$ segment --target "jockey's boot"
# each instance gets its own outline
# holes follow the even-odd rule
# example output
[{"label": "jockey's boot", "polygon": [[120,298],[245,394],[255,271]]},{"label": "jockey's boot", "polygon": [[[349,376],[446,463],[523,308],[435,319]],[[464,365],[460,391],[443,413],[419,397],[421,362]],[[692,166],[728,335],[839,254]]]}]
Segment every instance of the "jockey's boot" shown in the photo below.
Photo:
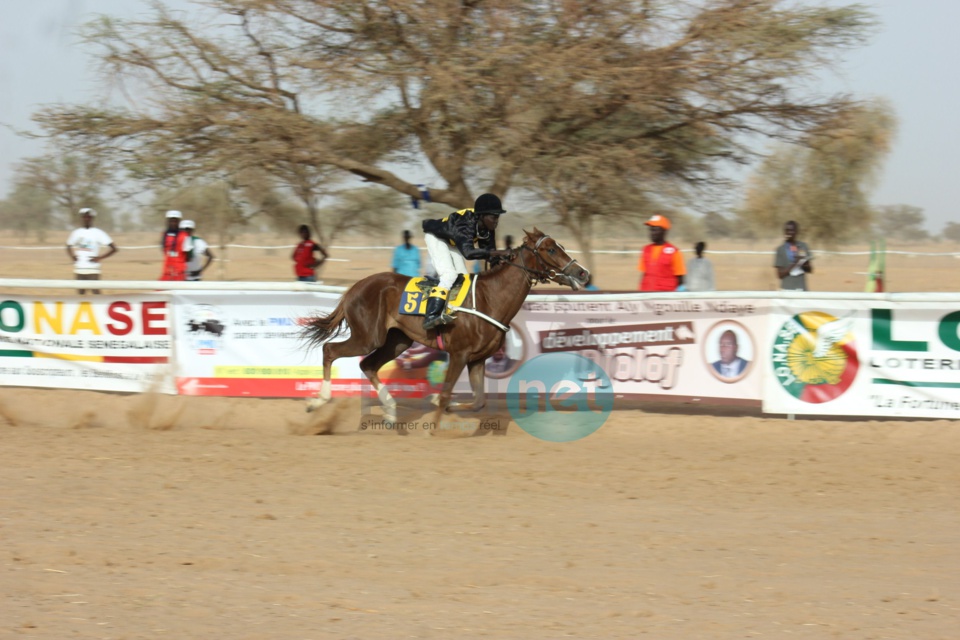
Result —
[{"label": "jockey's boot", "polygon": [[453,317],[444,313],[449,290],[434,286],[431,290],[427,301],[425,318],[423,324],[424,330],[429,330],[449,323],[453,321]]}]

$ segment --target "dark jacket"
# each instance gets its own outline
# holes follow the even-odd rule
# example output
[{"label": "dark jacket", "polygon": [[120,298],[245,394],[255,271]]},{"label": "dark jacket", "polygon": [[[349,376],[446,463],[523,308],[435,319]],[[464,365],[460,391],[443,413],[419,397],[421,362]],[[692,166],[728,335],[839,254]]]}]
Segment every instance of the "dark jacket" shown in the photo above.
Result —
[{"label": "dark jacket", "polygon": [[464,258],[471,260],[488,259],[491,251],[496,249],[495,233],[480,226],[480,217],[471,209],[464,209],[453,213],[442,219],[423,220],[422,227],[424,233],[428,233],[448,242],[452,246],[457,248]]}]

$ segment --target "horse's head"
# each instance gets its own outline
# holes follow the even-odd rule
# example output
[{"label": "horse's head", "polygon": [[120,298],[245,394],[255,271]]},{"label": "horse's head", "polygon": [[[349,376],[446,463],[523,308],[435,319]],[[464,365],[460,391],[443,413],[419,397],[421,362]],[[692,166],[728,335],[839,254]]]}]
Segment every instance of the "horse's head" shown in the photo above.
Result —
[{"label": "horse's head", "polygon": [[588,282],[590,275],[588,271],[566,253],[565,249],[551,237],[535,228],[532,232],[525,231],[525,237],[521,244],[520,253],[525,249],[532,254],[534,264],[526,265],[533,271],[539,275],[541,281],[553,281],[559,284],[569,286],[575,290],[582,289]]}]

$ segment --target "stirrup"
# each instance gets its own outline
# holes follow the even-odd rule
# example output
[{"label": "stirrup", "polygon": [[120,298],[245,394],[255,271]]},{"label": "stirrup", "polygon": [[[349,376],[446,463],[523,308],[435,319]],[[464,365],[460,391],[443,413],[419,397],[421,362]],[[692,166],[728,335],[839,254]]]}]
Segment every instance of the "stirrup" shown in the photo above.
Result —
[{"label": "stirrup", "polygon": [[427,318],[424,320],[423,327],[426,330],[430,330],[440,326],[448,325],[455,320],[454,316],[444,313],[443,313],[433,318]]}]

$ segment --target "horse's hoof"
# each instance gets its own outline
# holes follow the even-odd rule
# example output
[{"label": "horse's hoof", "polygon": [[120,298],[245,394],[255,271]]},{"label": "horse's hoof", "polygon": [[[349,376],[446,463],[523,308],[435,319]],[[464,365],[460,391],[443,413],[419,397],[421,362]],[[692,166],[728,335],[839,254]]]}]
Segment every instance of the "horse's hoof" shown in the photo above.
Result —
[{"label": "horse's hoof", "polygon": [[309,413],[314,411],[320,408],[330,401],[320,398],[315,398],[307,401],[306,412]]}]

